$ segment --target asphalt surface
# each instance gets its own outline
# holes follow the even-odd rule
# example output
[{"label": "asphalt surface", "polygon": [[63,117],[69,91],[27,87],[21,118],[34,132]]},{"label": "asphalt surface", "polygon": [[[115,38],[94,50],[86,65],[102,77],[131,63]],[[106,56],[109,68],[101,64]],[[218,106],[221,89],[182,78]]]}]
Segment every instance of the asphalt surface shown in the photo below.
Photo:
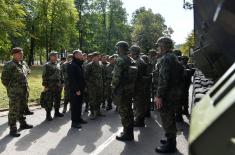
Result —
[{"label": "asphalt surface", "polygon": [[[7,113],[1,112],[0,115],[0,154],[3,155],[72,155],[157,155],[154,150],[157,145],[159,145],[159,140],[163,134],[163,130],[161,127],[161,123],[157,112],[152,112],[152,118],[146,119],[146,128],[135,128],[135,138],[134,142],[120,142],[115,140],[116,135],[121,132],[121,125],[118,113],[113,110],[105,113],[107,117],[101,117],[95,120],[89,120],[86,113],[83,114],[84,119],[88,121],[88,124],[83,125],[81,130],[71,129],[70,112],[66,113],[64,118],[54,118],[54,120],[50,122],[45,122],[45,112],[42,108],[32,110],[36,113],[32,116],[27,116],[27,122],[35,126],[33,129],[20,131],[21,135],[19,138],[13,138],[8,136],[9,130],[7,123]],[[178,152],[172,155],[188,155],[188,144],[187,140],[188,136],[188,121],[185,117],[185,123],[178,124],[177,146]]]}]

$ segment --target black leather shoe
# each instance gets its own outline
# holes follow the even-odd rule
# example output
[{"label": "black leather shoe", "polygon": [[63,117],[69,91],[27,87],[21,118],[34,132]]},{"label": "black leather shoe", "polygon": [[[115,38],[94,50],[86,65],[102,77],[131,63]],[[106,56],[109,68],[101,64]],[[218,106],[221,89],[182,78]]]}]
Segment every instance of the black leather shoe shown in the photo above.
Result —
[{"label": "black leather shoe", "polygon": [[80,129],[82,128],[80,124],[78,123],[72,123],[71,127],[73,128]]},{"label": "black leather shoe", "polygon": [[20,137],[22,135],[16,131],[10,131],[9,135],[13,137]]},{"label": "black leather shoe", "polygon": [[112,106],[108,106],[107,108],[106,106],[106,111],[108,111],[112,109]]},{"label": "black leather shoe", "polygon": [[81,124],[87,124],[87,121],[86,121],[82,119],[80,119],[79,122]]},{"label": "black leather shoe", "polygon": [[65,116],[61,113],[57,112],[55,113],[55,117],[63,117]]},{"label": "black leather shoe", "polygon": [[168,140],[167,139],[166,144],[163,144],[156,148],[155,151],[158,153],[175,153],[177,149],[176,148],[176,141],[174,140]]},{"label": "black leather shoe", "polygon": [[134,127],[145,127],[145,124],[140,122],[135,122],[134,125]]},{"label": "black leather shoe", "polygon": [[167,140],[166,139],[162,139],[161,138],[160,143],[164,145],[167,144]]},{"label": "black leather shoe", "polygon": [[27,129],[32,129],[33,127],[33,125],[30,125],[26,123],[27,124],[24,124],[20,125],[20,129],[22,130]]},{"label": "black leather shoe", "polygon": [[24,115],[33,115],[35,113],[33,112],[32,112],[28,110],[27,109],[24,113]]}]

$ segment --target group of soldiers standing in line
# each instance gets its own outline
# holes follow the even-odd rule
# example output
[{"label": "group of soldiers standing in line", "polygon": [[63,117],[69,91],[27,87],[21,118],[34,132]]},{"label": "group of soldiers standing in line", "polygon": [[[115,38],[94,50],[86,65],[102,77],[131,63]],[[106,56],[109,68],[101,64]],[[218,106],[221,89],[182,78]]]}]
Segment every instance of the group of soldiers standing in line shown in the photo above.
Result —
[{"label": "group of soldiers standing in line", "polygon": [[[188,115],[188,90],[190,83],[190,75],[186,80],[185,71],[187,68],[187,63],[188,59],[185,57],[177,58],[177,56],[173,51],[173,42],[170,38],[161,37],[156,44],[156,49],[149,51],[149,55],[141,54],[141,48],[136,45],[129,46],[127,42],[121,41],[116,44],[117,53],[111,56],[105,55],[95,52],[89,54],[83,53],[79,50],[76,50],[65,58],[61,58],[61,62],[58,62],[58,52],[51,52],[49,56],[49,61],[43,66],[42,83],[44,89],[41,95],[40,102],[42,106],[46,111],[46,120],[49,121],[53,120],[51,113],[53,106],[55,110],[54,117],[63,117],[60,108],[62,89],[64,89],[64,102],[63,113],[66,113],[69,102],[71,109],[72,128],[81,128],[81,124],[87,123],[81,116],[82,104],[85,103],[85,112],[89,112],[89,116],[91,120],[95,119],[99,116],[105,116],[101,111],[101,107],[110,111],[113,107],[112,103],[116,104],[116,110],[120,115],[123,128],[123,132],[115,138],[122,141],[130,141],[134,140],[134,136],[133,127],[145,127],[145,118],[150,116],[150,112],[154,106],[159,110],[166,139],[161,139],[161,146],[156,148],[156,152],[163,153],[176,152],[176,120],[182,120],[182,114]],[[23,60],[23,50],[20,48],[13,48],[12,53],[13,59],[5,64],[3,70],[1,80],[6,88],[9,99],[9,110],[8,121],[10,128],[10,135],[14,137],[20,137],[15,121],[20,121],[20,129],[29,129],[34,127],[26,123],[24,115],[33,114],[29,110],[27,105],[28,99],[28,85],[27,78],[28,70]]]}]

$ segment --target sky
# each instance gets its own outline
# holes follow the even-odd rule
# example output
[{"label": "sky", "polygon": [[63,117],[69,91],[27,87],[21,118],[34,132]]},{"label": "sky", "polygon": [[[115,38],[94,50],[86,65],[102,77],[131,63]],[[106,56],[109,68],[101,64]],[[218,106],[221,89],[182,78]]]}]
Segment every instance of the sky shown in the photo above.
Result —
[{"label": "sky", "polygon": [[172,39],[178,44],[184,43],[188,35],[193,29],[193,11],[191,10],[184,10],[183,7],[183,0],[122,0],[129,16],[128,15],[128,19],[130,22],[132,15],[132,13],[137,9],[144,6],[146,9],[150,8],[152,9],[154,13],[160,13],[165,19],[167,27],[168,26],[173,28],[174,32],[172,35]]}]

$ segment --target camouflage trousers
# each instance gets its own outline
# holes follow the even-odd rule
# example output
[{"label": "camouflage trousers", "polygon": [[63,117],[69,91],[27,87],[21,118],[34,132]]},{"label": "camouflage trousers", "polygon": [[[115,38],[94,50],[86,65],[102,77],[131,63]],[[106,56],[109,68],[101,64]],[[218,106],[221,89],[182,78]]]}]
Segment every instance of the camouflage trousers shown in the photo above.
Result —
[{"label": "camouflage trousers", "polygon": [[25,104],[27,103],[27,91],[21,91],[23,92],[13,93],[8,93],[9,101],[9,105],[8,122],[9,126],[13,127],[11,128],[16,128],[16,122],[19,121],[21,125],[26,123],[25,120],[24,116],[23,116],[25,108]]},{"label": "camouflage trousers", "polygon": [[48,90],[46,94],[47,94],[46,97],[47,102],[46,100],[47,105],[46,103],[45,107],[46,111],[51,111],[53,106],[54,106],[55,110],[58,110],[60,108],[61,94],[61,89],[56,89],[58,90],[54,89],[56,90]]},{"label": "camouflage trousers", "polygon": [[175,117],[176,105],[173,104],[176,102],[168,101],[164,101],[163,99],[163,106],[161,110],[160,111],[160,115],[162,122],[163,130],[164,128],[166,138],[170,138],[169,139],[177,137],[176,136],[176,124]]},{"label": "camouflage trousers", "polygon": [[96,87],[89,87],[88,91],[89,89],[88,95],[89,93],[89,104],[91,112],[91,113],[98,112],[99,112],[102,101],[103,97],[102,99],[103,95],[102,97],[103,93],[102,95],[103,92],[99,90],[102,90],[102,88]]},{"label": "camouflage trousers", "polygon": [[28,111],[29,109],[28,103],[29,101],[28,102],[29,96],[29,91],[27,90],[26,94],[26,98],[24,106],[26,106],[24,108],[25,110],[23,111]]},{"label": "camouflage trousers", "polygon": [[127,127],[127,128],[131,126],[133,126],[134,119],[132,105],[132,97],[126,93],[122,93],[122,95],[120,96],[114,96],[113,98],[114,102],[117,106],[119,114],[121,118],[121,122],[124,128]]},{"label": "camouflage trousers", "polygon": [[68,84],[65,84],[64,89],[64,103],[66,103],[70,102],[70,97],[71,99],[70,94],[70,89]]},{"label": "camouflage trousers", "polygon": [[144,122],[145,117],[147,110],[147,105],[148,107],[145,97],[146,97],[142,91],[141,93],[143,94],[135,94],[134,101],[134,110],[135,122],[142,122],[140,123]]}]

